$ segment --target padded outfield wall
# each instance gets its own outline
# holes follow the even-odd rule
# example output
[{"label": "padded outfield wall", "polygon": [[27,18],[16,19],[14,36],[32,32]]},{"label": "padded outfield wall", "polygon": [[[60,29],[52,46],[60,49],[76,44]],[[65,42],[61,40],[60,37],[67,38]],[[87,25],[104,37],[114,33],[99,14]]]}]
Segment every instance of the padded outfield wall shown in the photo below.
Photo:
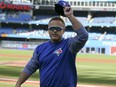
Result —
[{"label": "padded outfield wall", "polygon": [[116,55],[116,41],[109,41],[111,40],[107,41],[103,40],[104,41],[94,40],[88,40],[86,44],[82,50],[81,51],[81,52],[86,53],[97,53],[111,55]]},{"label": "padded outfield wall", "polygon": [[[108,41],[102,40],[104,41],[94,40],[88,40],[86,44],[80,52],[81,53],[86,53],[101,54],[112,55],[116,55],[116,41]],[[44,41],[33,42],[19,41],[1,41],[0,46],[2,48],[14,49],[27,50],[31,50],[35,49],[36,46],[44,42]]]}]

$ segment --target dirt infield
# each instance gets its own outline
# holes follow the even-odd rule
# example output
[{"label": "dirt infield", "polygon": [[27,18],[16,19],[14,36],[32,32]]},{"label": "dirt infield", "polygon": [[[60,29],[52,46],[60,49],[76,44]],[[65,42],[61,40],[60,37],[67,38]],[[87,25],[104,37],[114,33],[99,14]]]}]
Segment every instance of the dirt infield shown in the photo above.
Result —
[{"label": "dirt infield", "polygon": [[0,62],[0,64],[2,64],[10,66],[25,66],[28,61],[14,61],[12,62]]},{"label": "dirt infield", "polygon": [[[90,58],[92,59],[88,58],[76,58],[76,61],[81,62],[94,62],[107,63],[116,63],[116,60],[110,59],[106,60],[100,59],[94,59]],[[10,54],[0,54],[1,57],[9,57],[22,58],[31,58],[31,55],[25,55],[24,57],[24,55]]]},{"label": "dirt infield", "polygon": [[105,63],[116,63],[116,60],[110,59],[106,60],[100,59],[94,59],[90,58],[92,59],[88,58],[77,58],[77,60],[75,61],[82,62],[92,62]]},{"label": "dirt infield", "polygon": [[[94,62],[107,63],[116,63],[116,60],[110,60],[112,59],[107,60],[95,59],[91,59],[87,58],[85,59],[81,58],[77,58],[77,60],[75,61],[82,62]],[[25,66],[28,61],[14,61],[12,62],[0,62],[0,64],[2,64],[10,66]],[[1,56],[5,57],[3,56],[7,57],[11,56],[9,57],[22,58],[30,58],[32,57],[27,55],[27,56],[20,55],[10,54],[0,54],[0,56]],[[106,86],[92,85],[82,84],[78,84],[78,86],[76,87],[116,87],[114,86]],[[8,82],[12,83],[16,83],[16,79],[2,78],[0,78],[0,82],[6,82],[7,83]],[[40,81],[27,81],[24,83],[29,84],[33,84],[38,86],[39,82]]]}]

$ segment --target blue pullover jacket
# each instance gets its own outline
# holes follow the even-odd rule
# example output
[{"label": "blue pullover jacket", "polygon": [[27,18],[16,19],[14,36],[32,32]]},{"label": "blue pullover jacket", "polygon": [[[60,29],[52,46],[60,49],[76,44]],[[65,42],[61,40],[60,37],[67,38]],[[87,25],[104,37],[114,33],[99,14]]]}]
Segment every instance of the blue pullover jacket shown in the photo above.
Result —
[{"label": "blue pullover jacket", "polygon": [[76,87],[77,81],[77,74],[76,70],[75,61],[76,55],[85,44],[88,38],[88,34],[85,28],[83,27],[82,26],[79,30],[75,31],[78,34],[74,37],[66,39],[62,39],[61,42],[56,43],[52,43],[50,40],[36,47],[35,51],[34,52],[32,57],[25,67],[23,71],[30,75],[31,75],[38,69],[39,69],[40,77],[40,87]]}]

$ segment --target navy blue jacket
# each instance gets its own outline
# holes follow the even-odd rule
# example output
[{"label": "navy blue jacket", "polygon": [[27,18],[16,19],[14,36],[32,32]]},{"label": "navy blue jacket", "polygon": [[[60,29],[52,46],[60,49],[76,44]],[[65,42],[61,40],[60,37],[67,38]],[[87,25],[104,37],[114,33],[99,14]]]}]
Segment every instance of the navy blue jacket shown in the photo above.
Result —
[{"label": "navy blue jacket", "polygon": [[75,31],[78,34],[74,37],[66,39],[62,39],[61,42],[55,43],[51,43],[51,41],[50,40],[38,46],[37,47],[34,52],[32,57],[24,69],[23,73],[24,72],[25,72],[30,75],[34,73],[37,69],[39,69],[40,77],[40,87],[76,87],[77,81],[77,75],[75,63],[76,53],[78,53],[80,50],[85,44],[88,38],[88,34],[85,28],[83,27],[82,26],[79,30]]}]

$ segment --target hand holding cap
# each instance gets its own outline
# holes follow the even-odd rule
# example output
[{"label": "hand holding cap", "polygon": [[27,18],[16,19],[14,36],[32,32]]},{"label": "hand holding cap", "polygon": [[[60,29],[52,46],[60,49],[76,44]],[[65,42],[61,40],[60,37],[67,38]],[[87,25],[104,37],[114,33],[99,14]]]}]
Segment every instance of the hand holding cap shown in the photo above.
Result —
[{"label": "hand holding cap", "polygon": [[[70,11],[71,8],[70,7],[71,7],[68,2],[67,2],[63,0],[59,0],[61,1],[57,1],[59,2],[55,4],[55,11],[60,15],[65,17],[66,15],[65,16],[66,11],[68,11],[66,12]],[[67,7],[69,8],[65,11],[65,14],[64,12],[64,8]]]}]

